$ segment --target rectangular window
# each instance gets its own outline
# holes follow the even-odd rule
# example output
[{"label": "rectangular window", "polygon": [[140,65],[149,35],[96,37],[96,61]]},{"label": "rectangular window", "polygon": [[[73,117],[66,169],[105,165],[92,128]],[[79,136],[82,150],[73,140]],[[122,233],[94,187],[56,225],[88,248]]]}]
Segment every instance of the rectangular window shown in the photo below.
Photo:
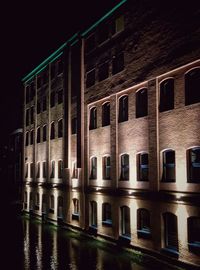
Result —
[{"label": "rectangular window", "polygon": [[112,66],[112,73],[113,75],[123,70],[124,68],[124,53],[122,52],[118,54],[114,56],[113,55]]},{"label": "rectangular window", "polygon": [[41,104],[39,100],[37,103],[37,113],[38,115],[41,111]]},{"label": "rectangular window", "polygon": [[34,174],[34,164],[32,162],[30,165],[30,178],[33,178]]},{"label": "rectangular window", "polygon": [[97,158],[96,157],[92,157],[90,161],[90,167],[91,165],[90,174],[90,179],[97,179]]},{"label": "rectangular window", "polygon": [[51,92],[50,101],[50,106],[53,107],[55,106],[55,92]]},{"label": "rectangular window", "polygon": [[111,29],[112,35],[113,35],[124,30],[124,16],[122,15],[118,17],[113,21],[111,25]]},{"label": "rectangular window", "polygon": [[38,162],[37,165],[37,173],[36,177],[39,178],[40,178],[40,162]]},{"label": "rectangular window", "polygon": [[46,125],[44,126],[43,127],[43,142],[45,142],[46,141],[47,129]]},{"label": "rectangular window", "polygon": [[63,90],[59,90],[57,94],[58,98],[58,104],[64,103],[63,102]]},{"label": "rectangular window", "polygon": [[42,110],[45,111],[46,111],[47,105],[46,95],[45,97],[44,95],[42,105]]},{"label": "rectangular window", "polygon": [[50,177],[53,178],[55,178],[55,161],[52,161],[51,164],[51,173]]},{"label": "rectangular window", "polygon": [[86,88],[88,88],[95,84],[95,69],[91,69],[93,70],[88,71],[86,75]]},{"label": "rectangular window", "polygon": [[104,63],[99,66],[98,77],[99,81],[106,80],[104,79],[108,78],[109,74],[109,64],[110,63],[106,62]]},{"label": "rectangular window", "polygon": [[110,180],[111,178],[111,165],[110,156],[107,156],[103,157],[103,179],[106,180]]},{"label": "rectangular window", "polygon": [[46,162],[45,161],[42,163],[43,167],[42,165],[43,169],[43,178],[46,178],[47,173],[46,168]]},{"label": "rectangular window", "polygon": [[58,178],[62,178],[63,174],[63,162],[64,161],[60,160],[58,162]]},{"label": "rectangular window", "polygon": [[30,125],[29,124],[29,109],[27,109],[26,112],[26,126]]},{"label": "rectangular window", "polygon": [[33,124],[34,118],[34,107],[32,106],[30,111],[31,117],[31,124]]},{"label": "rectangular window", "polygon": [[105,25],[100,27],[98,31],[98,43],[100,44],[107,40],[109,37],[109,26],[110,25],[106,24]]}]

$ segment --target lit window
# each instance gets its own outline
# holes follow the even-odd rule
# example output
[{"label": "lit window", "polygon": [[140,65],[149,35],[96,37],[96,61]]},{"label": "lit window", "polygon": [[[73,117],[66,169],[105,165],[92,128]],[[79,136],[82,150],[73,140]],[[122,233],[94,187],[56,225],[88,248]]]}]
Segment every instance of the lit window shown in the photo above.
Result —
[{"label": "lit window", "polygon": [[141,153],[137,155],[138,166],[137,167],[138,171],[137,180],[140,181],[148,181],[148,154],[146,153]]},{"label": "lit window", "polygon": [[192,183],[192,182],[196,183],[200,183],[200,147],[195,147],[193,148],[188,150],[187,153],[188,175],[188,182]]},{"label": "lit window", "polygon": [[175,151],[171,150],[167,150],[163,152],[163,170],[162,181],[167,182],[175,182]]},{"label": "lit window", "polygon": [[188,243],[189,249],[190,251],[195,253],[200,254],[200,233],[199,235],[200,229],[200,217],[196,217],[198,216],[194,217],[190,217],[187,219],[188,223]]},{"label": "lit window", "polygon": [[41,131],[40,127],[38,128],[37,129],[37,143],[40,143],[41,141]]},{"label": "lit window", "polygon": [[142,89],[136,92],[136,118],[138,118],[143,117],[148,115],[148,96],[147,89],[145,88],[143,89]]},{"label": "lit window", "polygon": [[111,25],[111,29],[112,35],[113,35],[124,30],[124,16],[122,15],[118,17],[113,21]]},{"label": "lit window", "polygon": [[164,235],[165,247],[173,252],[174,251],[178,252],[178,239],[177,222],[177,216],[171,213],[165,213],[163,214],[164,222]]},{"label": "lit window", "polygon": [[128,119],[128,96],[126,95],[127,96],[123,96],[119,98],[119,113],[118,120],[119,124],[121,122],[127,121]]},{"label": "lit window", "polygon": [[103,179],[106,180],[110,180],[111,178],[111,165],[110,156],[107,156],[103,157]]},{"label": "lit window", "polygon": [[91,166],[90,171],[90,179],[97,179],[97,158],[96,157],[92,157],[90,160],[90,168]]},{"label": "lit window", "polygon": [[53,178],[55,178],[55,161],[52,161],[51,164],[51,173],[50,177]]},{"label": "lit window", "polygon": [[131,238],[130,221],[130,208],[126,206],[122,206],[121,209],[121,235],[126,237],[130,239]]},{"label": "lit window", "polygon": [[89,128],[90,130],[98,128],[97,127],[97,108],[96,107],[92,107],[94,108],[90,109],[90,123]]},{"label": "lit window", "polygon": [[113,55],[112,64],[112,73],[113,75],[123,70],[124,68],[124,53],[122,52],[118,54],[114,56]]},{"label": "lit window", "polygon": [[55,124],[53,121],[51,124],[50,138],[51,140],[54,139],[55,139]]},{"label": "lit window", "polygon": [[58,138],[64,137],[63,136],[63,119],[60,119],[58,122]]},{"label": "lit window", "polygon": [[199,102],[200,102],[200,93],[199,89],[200,81],[200,68],[197,68],[193,69],[185,74],[185,105],[193,104]]},{"label": "lit window", "polygon": [[93,70],[88,71],[86,75],[86,88],[88,88],[95,84],[95,69],[91,69]]},{"label": "lit window", "polygon": [[150,235],[150,214],[148,210],[146,209],[142,209],[142,208],[137,210],[137,227],[138,237],[141,238],[148,238]]},{"label": "lit window", "polygon": [[112,226],[112,215],[111,208],[111,204],[107,203],[103,203],[102,206],[102,224],[108,226]]},{"label": "lit window", "polygon": [[174,109],[174,79],[165,79],[160,85],[160,104],[159,108],[160,112],[166,111]]},{"label": "lit window", "polygon": [[109,74],[109,64],[110,63],[106,62],[104,63],[99,66],[98,73],[98,77],[99,81],[106,80],[104,79],[108,78]]},{"label": "lit window", "polygon": [[102,126],[106,126],[110,125],[110,104],[111,103],[107,102],[103,104],[102,109]]},{"label": "lit window", "polygon": [[129,180],[129,156],[128,154],[124,154],[122,155],[121,156],[121,169],[120,180]]}]

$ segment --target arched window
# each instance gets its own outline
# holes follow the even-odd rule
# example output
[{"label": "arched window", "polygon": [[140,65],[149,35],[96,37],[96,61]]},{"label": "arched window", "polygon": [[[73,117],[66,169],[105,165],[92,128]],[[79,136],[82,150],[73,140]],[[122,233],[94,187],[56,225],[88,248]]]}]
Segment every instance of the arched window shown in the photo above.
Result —
[{"label": "arched window", "polygon": [[28,163],[25,163],[25,178],[28,178]]},{"label": "arched window", "polygon": [[90,218],[91,222],[91,226],[95,227],[96,229],[97,225],[97,202],[93,201],[92,200],[90,204],[91,208],[91,220]]},{"label": "arched window", "polygon": [[40,143],[41,141],[41,130],[39,126],[37,129],[37,143]]},{"label": "arched window", "polygon": [[103,160],[103,179],[106,180],[110,180],[111,178],[111,161],[110,156],[104,156],[102,162]]},{"label": "arched window", "polygon": [[63,136],[63,119],[60,119],[58,122],[58,138],[64,137]]},{"label": "arched window", "polygon": [[30,178],[33,178],[34,176],[34,163],[30,163]]},{"label": "arched window", "polygon": [[162,181],[167,182],[175,182],[175,151],[170,149],[171,150],[166,150],[162,153],[163,163],[162,161],[163,167]]},{"label": "arched window", "polygon": [[136,92],[136,118],[138,118],[143,117],[148,115],[148,93],[146,88],[143,88]]},{"label": "arched window", "polygon": [[37,170],[36,177],[39,178],[40,178],[40,162],[38,162],[37,165]]},{"label": "arched window", "polygon": [[90,123],[89,128],[90,130],[98,128],[97,127],[97,109],[98,108],[94,107],[90,109]]},{"label": "arched window", "polygon": [[177,216],[171,213],[168,212],[163,214],[164,224],[164,235],[165,247],[172,250],[173,251],[178,251],[178,239],[177,222]]},{"label": "arched window", "polygon": [[126,95],[119,98],[119,111],[118,120],[119,124],[121,122],[127,121],[128,119],[128,96]]},{"label": "arched window", "polygon": [[73,207],[72,220],[77,220],[78,222],[79,218],[79,213],[80,215],[79,208],[79,200],[75,198],[71,201],[73,201]]},{"label": "arched window", "polygon": [[42,165],[43,169],[43,178],[46,178],[47,173],[46,162],[45,160],[42,164],[43,166]]},{"label": "arched window", "polygon": [[33,145],[34,137],[34,130],[31,130],[30,135],[30,144]]},{"label": "arched window", "polygon": [[139,153],[137,156],[137,180],[140,181],[148,181],[148,153]]},{"label": "arched window", "polygon": [[187,164],[188,178],[188,182],[193,183],[200,183],[200,147],[196,147],[189,149],[187,152]]},{"label": "arched window", "polygon": [[160,87],[160,102],[159,111],[161,112],[170,110],[174,109],[174,79],[172,78],[168,79],[167,79],[161,82]]},{"label": "arched window", "polygon": [[28,146],[29,144],[29,132],[26,132],[25,145]]},{"label": "arched window", "polygon": [[92,157],[90,160],[90,179],[97,179],[97,157]]},{"label": "arched window", "polygon": [[102,223],[103,225],[112,226],[112,217],[111,204],[107,203],[103,203],[102,206]]},{"label": "arched window", "polygon": [[55,202],[54,201],[54,195],[51,195],[50,198],[49,207],[49,211],[50,213],[54,213]]},{"label": "arched window", "polygon": [[131,232],[130,227],[131,229],[130,222],[130,208],[126,206],[123,206],[119,209],[121,209],[121,235],[123,236],[127,236],[125,237],[131,238]]},{"label": "arched window", "polygon": [[102,109],[102,126],[106,126],[110,125],[110,102],[107,102],[103,104]]},{"label": "arched window", "polygon": [[187,219],[188,231],[188,240],[189,250],[192,252],[200,254],[200,232],[200,217],[196,216],[192,216],[194,217],[190,217]]},{"label": "arched window", "polygon": [[63,174],[63,162],[64,161],[60,160],[58,162],[58,178],[62,178]]},{"label": "arched window", "polygon": [[193,104],[199,102],[200,102],[200,92],[199,88],[200,84],[200,68],[195,68],[185,74],[185,105]]},{"label": "arched window", "polygon": [[52,139],[50,140],[55,139],[55,124],[53,121],[51,124],[50,135],[50,139]]},{"label": "arched window", "polygon": [[150,214],[148,210],[146,209],[141,208],[137,210],[137,227],[138,237],[143,238],[147,238],[149,237],[151,232],[150,227]]},{"label": "arched window", "polygon": [[47,138],[47,126],[45,124],[43,127],[43,142],[45,142]]},{"label": "arched window", "polygon": [[122,155],[121,156],[121,169],[120,180],[129,180],[129,156],[128,154],[124,154]]},{"label": "arched window", "polygon": [[51,163],[51,173],[50,177],[53,178],[55,178],[55,162],[54,159]]}]

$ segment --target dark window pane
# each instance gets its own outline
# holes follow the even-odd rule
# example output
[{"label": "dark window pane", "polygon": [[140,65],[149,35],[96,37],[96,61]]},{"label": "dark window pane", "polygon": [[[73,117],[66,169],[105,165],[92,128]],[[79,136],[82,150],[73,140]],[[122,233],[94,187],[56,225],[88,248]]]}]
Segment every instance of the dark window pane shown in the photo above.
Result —
[{"label": "dark window pane", "polygon": [[93,33],[91,36],[87,38],[85,46],[86,53],[90,52],[91,51],[95,48],[95,36]]},{"label": "dark window pane", "polygon": [[124,68],[124,54],[123,52],[113,57],[112,64],[112,73],[113,75],[123,70]]},{"label": "dark window pane", "polygon": [[77,134],[77,118],[73,118],[72,121],[72,125],[71,123],[72,127],[71,125],[72,133],[73,134]]},{"label": "dark window pane", "polygon": [[90,130],[98,128],[97,127],[97,111],[96,107],[93,107],[90,111],[90,123],[89,128]]},{"label": "dark window pane", "polygon": [[200,147],[195,147],[197,148],[189,149],[188,152],[188,169],[189,177],[188,182],[200,183]]},{"label": "dark window pane", "polygon": [[63,90],[59,90],[57,94],[58,96],[58,104],[61,104],[63,101]]},{"label": "dark window pane", "polygon": [[128,96],[122,96],[119,100],[119,115],[118,120],[119,122],[123,122],[128,120]]},{"label": "dark window pane", "polygon": [[37,143],[40,143],[41,139],[40,140],[41,136],[41,131],[40,133],[41,129],[39,127],[37,130]]},{"label": "dark window pane", "polygon": [[98,71],[98,75],[99,81],[101,81],[107,78],[108,78],[109,72],[109,64],[110,63],[106,62],[102,64],[101,64]]},{"label": "dark window pane", "polygon": [[174,79],[168,79],[164,81],[160,84],[160,112],[161,112],[174,109]]},{"label": "dark window pane", "polygon": [[121,156],[121,173],[120,180],[129,180],[129,155],[127,154],[125,154]]},{"label": "dark window pane", "polygon": [[163,152],[163,172],[162,181],[169,182],[175,182],[175,151],[171,150],[166,150],[168,151]]},{"label": "dark window pane", "polygon": [[92,71],[87,72],[86,82],[86,86],[87,88],[90,87],[95,84],[95,69],[90,70]]},{"label": "dark window pane", "polygon": [[200,83],[200,68],[196,68],[192,70],[185,75],[185,105],[193,104],[199,102],[200,102],[200,93],[199,89]]},{"label": "dark window pane", "polygon": [[53,123],[55,122],[51,123],[51,127],[50,136],[51,141],[53,139],[55,139],[55,123]]},{"label": "dark window pane", "polygon": [[55,92],[51,92],[50,101],[50,106],[53,107],[55,106]]},{"label": "dark window pane", "polygon": [[43,127],[43,142],[45,142],[46,141],[47,129],[46,125],[44,126]]},{"label": "dark window pane", "polygon": [[60,119],[58,122],[58,138],[63,137],[63,119]]},{"label": "dark window pane", "polygon": [[90,179],[97,179],[97,158],[96,157],[92,157],[91,160],[91,166]]},{"label": "dark window pane", "polygon": [[147,89],[145,88],[143,89],[142,89],[136,92],[136,118],[143,117],[148,115],[148,96]]},{"label": "dark window pane", "polygon": [[108,102],[104,104],[103,103],[102,110],[102,126],[105,126],[110,125],[110,103]]}]

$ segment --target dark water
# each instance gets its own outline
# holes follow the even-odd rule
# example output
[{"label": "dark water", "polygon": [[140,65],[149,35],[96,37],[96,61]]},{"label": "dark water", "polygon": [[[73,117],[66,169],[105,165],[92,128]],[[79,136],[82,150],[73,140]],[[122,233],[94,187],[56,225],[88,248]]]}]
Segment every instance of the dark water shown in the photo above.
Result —
[{"label": "dark water", "polygon": [[75,233],[47,224],[43,224],[39,221],[23,217],[18,216],[9,219],[9,224],[7,224],[7,233],[3,230],[4,238],[6,239],[4,251],[6,251],[4,258],[7,267],[1,267],[1,269],[13,269],[17,270],[24,269],[35,269],[66,269],[74,270],[79,269],[98,270],[102,269],[109,270],[115,269],[116,270],[133,270],[162,269],[166,270],[170,269],[163,266],[146,262],[144,263],[141,255],[137,256],[118,249],[109,247],[104,243],[83,237]]}]

